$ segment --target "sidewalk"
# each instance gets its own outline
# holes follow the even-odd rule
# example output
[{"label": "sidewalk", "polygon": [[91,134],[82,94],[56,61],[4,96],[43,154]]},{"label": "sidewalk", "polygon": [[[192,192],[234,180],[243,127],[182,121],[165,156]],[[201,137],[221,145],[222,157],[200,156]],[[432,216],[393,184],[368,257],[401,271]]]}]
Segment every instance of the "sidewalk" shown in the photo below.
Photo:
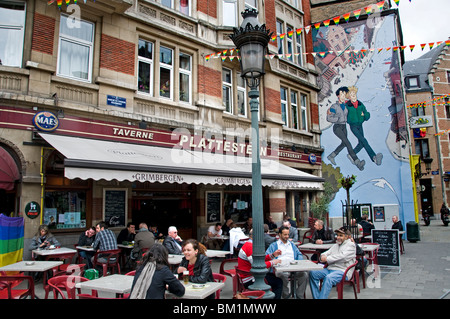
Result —
[{"label": "sidewalk", "polygon": [[[419,226],[421,240],[415,243],[408,242],[404,237],[404,242],[405,254],[401,255],[400,268],[400,272],[394,271],[387,273],[382,272],[379,281],[368,285],[364,289],[361,282],[361,290],[358,295],[358,299],[437,299],[444,295],[447,290],[450,290],[450,227],[445,227],[440,220],[431,220],[430,226],[424,226],[422,221]],[[227,277],[225,288],[221,291],[221,299],[232,299],[232,282],[230,277]],[[354,299],[353,289],[349,286],[345,286],[343,295],[344,299]],[[44,298],[44,292],[42,288],[42,281],[36,285],[36,293],[38,297]],[[212,263],[213,272],[219,272],[221,259],[214,259]],[[312,299],[309,283],[305,294],[307,299]],[[329,299],[337,299],[336,289],[332,289]],[[444,298],[450,300],[450,294]]]}]

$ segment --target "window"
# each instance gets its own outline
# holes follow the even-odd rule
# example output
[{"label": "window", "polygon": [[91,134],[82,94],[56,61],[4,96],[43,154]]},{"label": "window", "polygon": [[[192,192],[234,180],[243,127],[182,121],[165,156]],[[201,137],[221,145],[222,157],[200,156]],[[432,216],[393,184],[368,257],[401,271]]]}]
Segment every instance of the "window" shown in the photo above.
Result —
[{"label": "window", "polygon": [[296,46],[297,60],[297,64],[301,66],[303,65],[303,56],[302,41],[302,37],[301,33],[297,34],[296,32]]},{"label": "window", "polygon": [[237,73],[237,94],[238,106],[237,104],[238,110],[238,115],[240,116],[247,117],[247,96],[245,79],[242,78],[240,73]]},{"label": "window", "polygon": [[86,191],[77,190],[79,191],[45,191],[44,211],[43,218],[44,224],[48,225],[50,229],[56,229],[84,228],[86,224]]},{"label": "window", "polygon": [[173,1],[171,0],[161,0],[161,4],[166,7],[171,8],[173,8]]},{"label": "window", "polygon": [[160,48],[160,75],[159,73],[160,79],[160,90],[159,96],[167,98],[172,99],[173,84],[173,50],[162,46]]},{"label": "window", "polygon": [[148,94],[153,95],[153,43],[148,41],[142,40],[140,38],[138,45],[138,91],[144,93]]},{"label": "window", "polygon": [[68,17],[65,15],[61,15],[59,42],[58,65],[57,74],[61,76],[83,81],[90,82],[92,75],[93,46],[94,32],[94,24],[83,20],[80,21],[80,26],[76,28],[69,27],[70,24],[67,23]]},{"label": "window", "polygon": [[450,119],[450,103],[449,98],[445,98],[445,105],[446,115],[447,119]]},{"label": "window", "polygon": [[179,11],[183,14],[190,16],[191,14],[191,9],[190,0],[180,0],[180,6]]},{"label": "window", "polygon": [[285,126],[289,125],[288,124],[288,120],[287,107],[288,107],[287,94],[288,89],[283,87],[280,88],[281,107],[281,116]]},{"label": "window", "polygon": [[245,0],[245,6],[246,8],[250,8],[257,9],[257,0]]},{"label": "window", "polygon": [[415,142],[415,153],[420,155],[422,159],[430,157],[429,150],[428,139],[416,139]]},{"label": "window", "polygon": [[298,114],[297,96],[297,92],[291,90],[291,114],[292,120],[291,127],[295,129],[299,129]]},{"label": "window", "polygon": [[406,80],[408,88],[417,88],[421,87],[419,85],[419,78],[417,77],[407,77],[407,82]]},{"label": "window", "polygon": [[414,117],[420,116],[424,116],[425,115],[425,111],[424,107],[416,107],[411,109],[411,115]]},{"label": "window", "polygon": [[447,71],[447,82],[450,83],[450,71]]},{"label": "window", "polygon": [[307,97],[305,94],[301,94],[301,129],[304,130],[308,130],[307,111]]},{"label": "window", "polygon": [[223,68],[222,72],[223,90],[223,105],[225,108],[225,112],[230,113],[232,113],[232,104],[233,106],[232,99],[232,74],[231,70]]},{"label": "window", "polygon": [[15,67],[21,67],[22,65],[23,46],[24,40],[25,12],[25,2],[2,2],[0,4],[0,59],[0,65],[3,65]]},{"label": "window", "polygon": [[192,72],[192,57],[189,55],[184,53],[180,53],[179,58],[179,76],[180,74],[179,83],[179,101],[184,102],[191,103]]},{"label": "window", "polygon": [[[293,29],[291,26],[287,26],[287,34],[286,38],[287,44],[287,59],[290,59],[288,60],[293,61],[294,56],[293,55],[293,39],[294,41],[293,34]],[[288,35],[290,34],[291,36]]]},{"label": "window", "polygon": [[237,27],[237,0],[223,0],[223,8],[222,12],[223,16],[223,25],[226,26],[230,26]]},{"label": "window", "polygon": [[283,41],[284,43],[283,39],[281,39],[280,35],[284,34],[284,26],[282,21],[278,20],[277,20],[276,24],[277,40],[278,50],[278,54],[284,54]]}]

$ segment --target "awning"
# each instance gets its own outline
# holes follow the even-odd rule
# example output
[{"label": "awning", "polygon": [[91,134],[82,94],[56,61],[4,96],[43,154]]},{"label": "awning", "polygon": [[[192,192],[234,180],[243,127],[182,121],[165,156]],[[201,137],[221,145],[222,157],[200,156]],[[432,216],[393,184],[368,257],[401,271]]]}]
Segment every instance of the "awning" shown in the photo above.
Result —
[{"label": "awning", "polygon": [[20,175],[19,170],[16,163],[12,157],[4,148],[0,147],[0,189],[9,190],[14,189],[14,185],[16,180],[20,179]]},{"label": "awning", "polygon": [[[175,147],[169,148],[91,139],[43,133],[39,134],[65,157],[65,177],[71,179],[77,178],[81,179],[131,181],[149,182],[224,185],[241,185],[248,186],[252,184],[252,177],[251,158],[203,152],[196,152]],[[282,164],[274,160],[261,159],[261,165],[262,185],[279,189],[323,189],[322,185],[323,179]]]}]

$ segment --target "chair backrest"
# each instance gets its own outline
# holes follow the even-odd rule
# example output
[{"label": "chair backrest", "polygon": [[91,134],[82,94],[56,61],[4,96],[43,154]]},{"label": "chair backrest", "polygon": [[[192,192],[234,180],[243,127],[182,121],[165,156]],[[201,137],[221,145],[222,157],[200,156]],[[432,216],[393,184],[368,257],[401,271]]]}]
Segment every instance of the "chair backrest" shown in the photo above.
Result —
[{"label": "chair backrest", "polygon": [[[57,299],[59,295],[64,299],[75,299],[75,295],[76,286],[75,288],[76,283],[81,282],[88,281],[89,279],[80,276],[66,275],[62,275],[54,277],[48,279],[48,283],[52,290],[53,290],[55,299]],[[64,293],[65,290],[67,298]]]},{"label": "chair backrest", "polygon": [[131,271],[125,274],[125,275],[130,276],[135,276],[136,270],[132,270],[134,271]]},{"label": "chair backrest", "polygon": [[[101,258],[106,258],[106,263],[118,263],[119,261],[119,256],[121,252],[121,250],[119,249],[115,249],[113,250],[99,251],[95,253],[93,262],[94,264],[98,263],[98,259],[100,255]],[[113,258],[117,259],[115,261],[111,261],[112,257]]]},{"label": "chair backrest", "polygon": [[219,269],[219,274],[226,274],[225,271],[228,270],[233,270],[235,273],[234,267],[230,269],[225,269],[226,264],[228,264],[232,263],[237,264],[238,260],[238,258],[232,258],[230,259],[224,259],[221,263]]},{"label": "chair backrest", "polygon": [[237,267],[239,266],[235,266],[237,281],[237,291],[240,292],[246,290],[244,285],[243,278],[250,277],[248,276],[253,276],[251,272],[242,270]]},{"label": "chair backrest", "polygon": [[356,269],[354,269],[358,263],[358,261],[356,261],[356,262],[349,266],[348,266],[344,272],[344,274],[342,278],[343,283],[344,281],[353,281],[354,277],[355,271],[352,272],[352,276],[347,280],[346,277],[349,271],[353,268],[354,271]]},{"label": "chair backrest", "polygon": [[[226,276],[218,273],[213,273],[213,277],[215,282],[221,282],[225,283],[227,279]],[[220,289],[216,291],[216,299],[220,299],[220,295],[221,289]]]},{"label": "chair backrest", "polygon": [[[9,299],[20,298],[24,297],[29,296],[33,299],[35,299],[35,287],[33,278],[31,276],[17,275],[0,275],[0,299]],[[28,281],[28,289],[20,289],[14,290],[16,289],[12,289],[24,281]]]}]

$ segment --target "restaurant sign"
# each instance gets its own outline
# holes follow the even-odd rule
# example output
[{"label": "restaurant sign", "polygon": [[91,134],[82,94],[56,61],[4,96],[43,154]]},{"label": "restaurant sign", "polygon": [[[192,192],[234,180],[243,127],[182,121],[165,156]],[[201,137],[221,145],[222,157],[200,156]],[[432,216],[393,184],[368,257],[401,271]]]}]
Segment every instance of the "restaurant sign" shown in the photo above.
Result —
[{"label": "restaurant sign", "polygon": [[39,216],[40,212],[40,207],[39,203],[38,203],[34,201],[27,203],[27,205],[25,207],[25,215],[31,219],[33,219]]}]

